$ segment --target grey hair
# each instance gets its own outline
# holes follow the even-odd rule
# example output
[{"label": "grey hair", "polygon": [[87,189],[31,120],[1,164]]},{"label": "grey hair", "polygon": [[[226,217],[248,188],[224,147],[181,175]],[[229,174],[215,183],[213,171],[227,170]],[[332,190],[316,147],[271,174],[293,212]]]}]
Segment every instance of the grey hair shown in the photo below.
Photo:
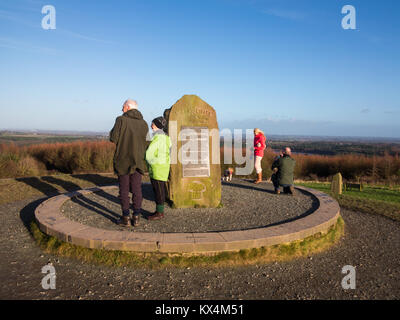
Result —
[{"label": "grey hair", "polygon": [[138,107],[137,101],[129,99],[127,99],[124,104],[125,104],[129,107],[129,111],[131,109],[137,109]]}]

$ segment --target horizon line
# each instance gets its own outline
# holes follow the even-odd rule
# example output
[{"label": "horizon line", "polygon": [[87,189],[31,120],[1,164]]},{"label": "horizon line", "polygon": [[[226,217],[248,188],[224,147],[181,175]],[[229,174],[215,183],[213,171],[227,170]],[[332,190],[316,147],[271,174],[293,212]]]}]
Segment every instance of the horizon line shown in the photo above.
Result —
[{"label": "horizon line", "polygon": [[[348,138],[357,139],[371,139],[378,140],[376,139],[394,140],[398,140],[400,143],[400,137],[392,136],[364,136],[342,135],[325,135],[303,134],[282,134],[272,133],[267,135],[270,137],[278,136],[285,137],[296,137],[300,138],[302,137],[325,138],[345,138],[350,139]],[[71,130],[49,129],[18,129],[14,128],[10,129],[0,128],[0,132],[10,131],[18,133],[19,132],[24,133],[28,132],[32,132],[61,133],[71,133],[76,135],[86,133],[89,137],[91,132],[94,135],[104,134],[108,135],[110,131],[102,131],[80,130]],[[238,128],[244,131],[244,135],[246,130],[253,130],[253,128],[244,129]],[[221,131],[227,128],[218,130]]]}]

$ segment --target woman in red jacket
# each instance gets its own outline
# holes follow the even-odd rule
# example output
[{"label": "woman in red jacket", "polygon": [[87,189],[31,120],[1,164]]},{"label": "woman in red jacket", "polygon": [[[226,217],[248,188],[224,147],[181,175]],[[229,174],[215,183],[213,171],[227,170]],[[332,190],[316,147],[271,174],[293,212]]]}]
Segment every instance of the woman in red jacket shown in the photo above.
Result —
[{"label": "woman in red jacket", "polygon": [[266,138],[264,134],[260,129],[256,128],[254,130],[254,151],[255,167],[257,175],[257,180],[254,182],[257,184],[261,182],[262,182],[262,172],[261,161],[264,155],[264,151],[266,147]]}]

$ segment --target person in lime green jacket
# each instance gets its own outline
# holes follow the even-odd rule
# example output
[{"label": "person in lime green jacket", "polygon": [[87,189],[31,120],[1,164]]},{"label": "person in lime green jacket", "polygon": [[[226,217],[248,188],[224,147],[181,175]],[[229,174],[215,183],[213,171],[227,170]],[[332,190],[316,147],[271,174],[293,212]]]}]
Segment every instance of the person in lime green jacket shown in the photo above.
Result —
[{"label": "person in lime green jacket", "polygon": [[145,159],[148,165],[149,173],[151,182],[155,196],[156,206],[156,211],[147,218],[150,220],[158,220],[164,217],[164,204],[166,196],[166,182],[168,179],[170,168],[170,152],[171,142],[170,138],[163,130],[166,125],[166,120],[162,117],[158,117],[153,120],[151,126],[153,133],[153,137],[148,147],[145,155]]}]

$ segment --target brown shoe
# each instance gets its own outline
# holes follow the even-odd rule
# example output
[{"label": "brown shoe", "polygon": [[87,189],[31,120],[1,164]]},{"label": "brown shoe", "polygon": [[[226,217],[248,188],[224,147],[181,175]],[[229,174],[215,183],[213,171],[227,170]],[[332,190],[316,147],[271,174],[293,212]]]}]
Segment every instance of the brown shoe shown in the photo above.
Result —
[{"label": "brown shoe", "polygon": [[130,221],[129,216],[124,216],[118,220],[117,223],[118,225],[126,227],[130,227],[131,225]]},{"label": "brown shoe", "polygon": [[257,174],[257,180],[253,183],[257,184],[262,182],[262,172]]},{"label": "brown shoe", "polygon": [[153,221],[154,220],[159,220],[163,218],[164,216],[164,214],[163,213],[155,212],[155,213],[149,216],[148,219],[149,220]]},{"label": "brown shoe", "polygon": [[139,225],[140,216],[138,215],[134,215],[132,219],[132,225],[135,227]]},{"label": "brown shoe", "polygon": [[279,189],[275,189],[275,194],[279,195],[280,194],[280,190]]},{"label": "brown shoe", "polygon": [[295,194],[295,190],[293,186],[290,186],[289,189],[289,194],[293,195],[294,197]]}]

